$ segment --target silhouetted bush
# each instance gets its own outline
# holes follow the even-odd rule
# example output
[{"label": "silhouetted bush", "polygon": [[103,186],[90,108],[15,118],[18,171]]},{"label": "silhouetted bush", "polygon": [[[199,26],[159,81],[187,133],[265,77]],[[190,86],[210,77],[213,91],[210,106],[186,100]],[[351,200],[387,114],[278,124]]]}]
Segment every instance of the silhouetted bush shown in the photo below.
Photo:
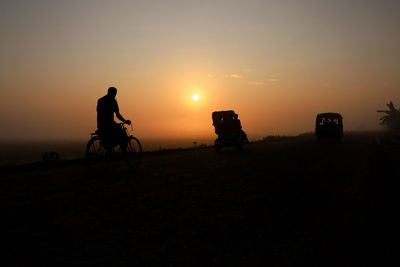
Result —
[{"label": "silhouetted bush", "polygon": [[60,158],[58,152],[51,151],[49,152],[45,152],[42,157],[43,161],[47,162],[52,161],[56,161],[60,160]]}]

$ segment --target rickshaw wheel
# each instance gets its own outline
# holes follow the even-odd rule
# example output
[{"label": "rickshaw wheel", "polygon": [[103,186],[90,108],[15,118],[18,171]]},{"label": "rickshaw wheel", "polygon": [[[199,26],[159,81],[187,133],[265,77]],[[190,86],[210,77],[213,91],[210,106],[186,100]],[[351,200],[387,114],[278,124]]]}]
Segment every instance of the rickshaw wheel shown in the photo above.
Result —
[{"label": "rickshaw wheel", "polygon": [[243,151],[243,144],[244,143],[240,142],[236,144],[236,147],[238,151]]},{"label": "rickshaw wheel", "polygon": [[220,152],[222,147],[220,145],[218,141],[218,139],[216,139],[214,143],[214,147],[216,151],[216,152]]}]

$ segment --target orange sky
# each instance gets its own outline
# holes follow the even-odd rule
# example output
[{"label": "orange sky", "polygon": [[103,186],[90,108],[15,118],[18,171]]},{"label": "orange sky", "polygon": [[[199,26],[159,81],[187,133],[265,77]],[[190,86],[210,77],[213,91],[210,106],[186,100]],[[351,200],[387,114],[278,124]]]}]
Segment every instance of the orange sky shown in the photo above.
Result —
[{"label": "orange sky", "polygon": [[[98,98],[104,95],[109,85],[119,88],[117,97],[122,115],[133,122],[138,137],[201,137],[214,136],[210,114],[216,110],[233,109],[238,113],[245,131],[250,135],[295,134],[313,130],[315,115],[320,112],[340,112],[344,117],[345,130],[379,129],[377,109],[381,109],[391,100],[399,107],[400,70],[399,1],[298,1],[150,1],[78,1],[1,1],[0,33],[2,37],[0,71],[0,121],[1,125],[0,140],[29,139],[85,139],[96,126],[96,103]],[[198,93],[200,98],[197,103],[192,100],[193,93]]]}]

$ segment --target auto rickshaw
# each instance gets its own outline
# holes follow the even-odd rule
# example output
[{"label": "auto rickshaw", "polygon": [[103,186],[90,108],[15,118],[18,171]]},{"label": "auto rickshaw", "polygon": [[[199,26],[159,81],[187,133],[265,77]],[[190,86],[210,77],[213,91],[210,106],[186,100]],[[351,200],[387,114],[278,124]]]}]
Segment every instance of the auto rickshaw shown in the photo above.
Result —
[{"label": "auto rickshaw", "polygon": [[213,126],[215,127],[215,132],[218,136],[214,143],[215,149],[218,153],[223,147],[229,147],[236,146],[237,150],[241,150],[244,143],[248,142],[247,136],[243,130],[239,119],[237,114],[232,110],[226,111],[217,111],[212,113]]},{"label": "auto rickshaw", "polygon": [[341,140],[343,136],[343,120],[342,116],[338,113],[320,113],[322,114],[318,114],[316,118],[316,122],[315,135],[318,141],[322,140],[323,139],[332,139],[336,140],[341,141]]}]

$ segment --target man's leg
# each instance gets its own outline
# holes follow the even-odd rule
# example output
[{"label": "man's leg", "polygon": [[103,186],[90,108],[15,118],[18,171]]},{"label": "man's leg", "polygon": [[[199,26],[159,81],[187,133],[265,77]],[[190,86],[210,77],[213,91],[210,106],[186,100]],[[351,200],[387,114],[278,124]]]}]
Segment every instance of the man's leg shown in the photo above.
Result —
[{"label": "man's leg", "polygon": [[123,153],[126,152],[127,142],[128,142],[128,138],[125,132],[121,127],[116,124],[115,125],[114,130],[114,134],[115,138],[114,140],[119,144]]},{"label": "man's leg", "polygon": [[112,133],[111,129],[106,129],[102,130],[102,135],[101,140],[102,138],[102,144],[105,150],[105,155],[107,158],[111,158],[112,154],[112,146],[113,148],[112,141]]}]

